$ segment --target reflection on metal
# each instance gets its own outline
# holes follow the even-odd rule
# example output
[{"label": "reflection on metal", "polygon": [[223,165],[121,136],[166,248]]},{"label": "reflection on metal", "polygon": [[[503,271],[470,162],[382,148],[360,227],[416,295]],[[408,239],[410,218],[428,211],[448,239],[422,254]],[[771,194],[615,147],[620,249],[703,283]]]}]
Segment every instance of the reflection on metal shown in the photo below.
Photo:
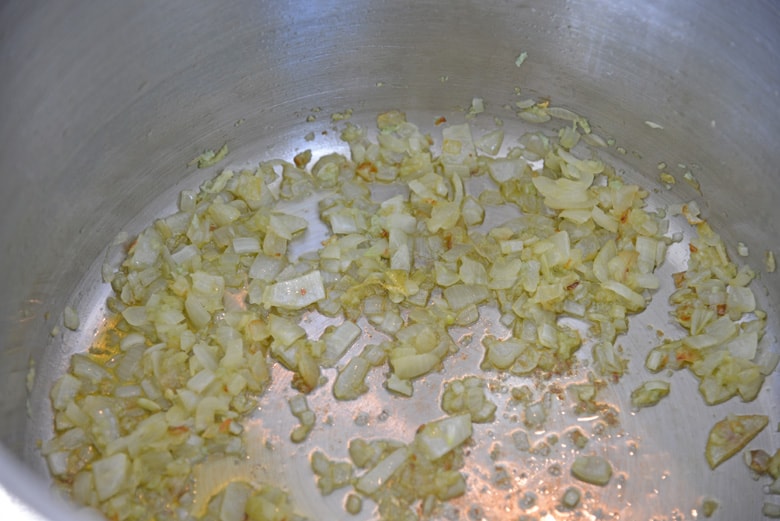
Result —
[{"label": "reflection on metal", "polygon": [[[102,250],[122,228],[132,234],[170,209],[180,189],[197,187],[213,170],[189,171],[183,166],[201,150],[230,141],[230,162],[250,164],[263,157],[291,157],[308,147],[316,155],[343,149],[328,115],[354,107],[351,121],[372,128],[375,113],[392,108],[408,110],[410,119],[432,133],[437,117],[456,123],[464,115],[451,107],[468,104],[475,94],[485,99],[487,110],[473,124],[490,127],[493,115],[504,120],[508,145],[522,128],[502,105],[515,103],[514,86],[526,97],[543,96],[589,116],[597,131],[618,140],[618,148],[604,151],[626,161],[617,165],[635,182],[654,187],[657,162],[699,164],[696,176],[708,203],[704,210],[729,242],[744,241],[757,253],[777,242],[775,223],[780,221],[776,136],[780,134],[778,14],[771,1],[641,2],[629,0],[482,1],[477,10],[471,2],[363,1],[269,3],[267,9],[250,0],[216,4],[176,0],[140,8],[134,3],[7,1],[0,13],[0,31],[3,35],[0,152],[0,239],[5,251],[0,257],[0,402],[2,443],[39,471],[45,467],[35,445],[51,431],[47,386],[64,369],[66,355],[87,345],[101,316],[108,287],[99,284]],[[605,392],[604,399],[620,411],[620,426],[602,431],[597,413],[575,421],[586,432],[601,432],[590,449],[608,454],[616,470],[615,482],[602,489],[582,484],[584,512],[619,512],[622,519],[697,518],[701,496],[718,498],[720,519],[756,518],[765,495],[737,457],[710,473],[702,455],[708,429],[716,419],[736,410],[768,413],[776,424],[780,391],[775,374],[755,402],[703,407],[694,379],[683,373],[673,375],[671,396],[658,406],[631,413],[626,397],[643,376],[642,357],[658,340],[653,331],[669,322],[662,292],[647,312],[633,321],[623,346],[633,355],[628,377]],[[319,420],[307,443],[292,447],[287,440],[295,424],[284,399],[290,396],[289,377],[277,368],[273,387],[248,425],[259,429],[254,442],[268,448],[258,456],[270,476],[294,489],[302,511],[321,519],[344,519],[341,493],[321,498],[308,468],[308,456],[315,446],[338,458],[346,458],[345,441],[354,436],[410,440],[419,424],[439,414],[437,393],[443,380],[476,371],[480,352],[467,343],[461,348],[470,356],[417,384],[414,402],[385,394],[378,369],[370,376],[371,393],[355,402],[334,403],[326,386],[309,398]],[[477,502],[499,519],[527,512],[553,521],[561,488],[569,484],[570,446],[546,440],[572,418],[563,410],[543,432],[529,432],[535,453],[516,451],[508,434],[522,427],[521,415],[501,389],[528,382],[496,376],[492,399],[500,404],[496,425],[479,426],[469,477],[470,495],[458,503],[462,516]],[[44,483],[25,481],[0,458],[3,503],[47,506],[47,519],[74,519],[48,500]],[[776,338],[780,285],[775,274],[760,279],[770,320],[767,338]],[[82,330],[48,338],[70,298],[78,301]],[[658,184],[651,201],[659,206],[699,196],[686,182],[666,191]],[[35,417],[28,421],[23,401],[29,355],[36,357],[38,376],[30,401]],[[687,258],[684,244],[669,251],[668,270],[679,271]],[[779,440],[767,430],[753,444],[773,451]],[[529,55],[520,70],[513,64],[520,49]],[[648,129],[647,118],[663,122],[664,130]],[[672,231],[688,231],[687,222],[673,223]],[[562,470],[558,477],[548,471],[555,462]],[[506,491],[493,487],[497,480],[509,484]],[[618,474],[627,478],[618,491]]]},{"label": "reflection on metal", "polygon": [[6,491],[7,490],[0,485],[0,518],[18,521],[47,521],[42,517],[38,513],[30,509],[30,507],[22,502],[16,497]]}]

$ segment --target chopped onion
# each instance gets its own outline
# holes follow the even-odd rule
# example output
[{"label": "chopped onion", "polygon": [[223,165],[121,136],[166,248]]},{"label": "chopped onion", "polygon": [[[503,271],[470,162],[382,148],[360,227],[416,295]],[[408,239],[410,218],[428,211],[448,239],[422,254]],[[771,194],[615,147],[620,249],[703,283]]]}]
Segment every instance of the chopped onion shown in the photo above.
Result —
[{"label": "chopped onion", "polygon": [[504,183],[516,179],[520,179],[522,173],[526,165],[525,161],[519,158],[498,158],[488,162],[488,171],[491,177],[498,183]]},{"label": "chopped onion", "polygon": [[448,287],[444,291],[444,296],[451,308],[457,311],[474,304],[478,304],[484,301],[488,298],[488,290],[484,285],[464,284],[459,284]]},{"label": "chopped onion", "polygon": [[100,501],[104,501],[117,494],[122,487],[126,485],[126,480],[129,469],[130,469],[129,460],[126,454],[121,452],[111,456],[101,459],[92,463],[92,468],[97,495]]},{"label": "chopped onion", "polygon": [[631,307],[635,309],[643,309],[646,305],[645,298],[640,294],[632,290],[622,283],[612,280],[608,280],[602,284],[604,288],[614,292],[624,298]]},{"label": "chopped onion", "polygon": [[394,473],[400,467],[405,463],[410,454],[407,447],[404,446],[397,449],[387,457],[382,460],[374,467],[359,478],[355,485],[357,491],[367,494],[371,494],[377,491]]},{"label": "chopped onion", "polygon": [[450,415],[468,413],[474,423],[484,423],[493,421],[495,417],[496,405],[486,398],[484,390],[485,384],[480,378],[473,376],[458,380],[454,380],[446,383],[442,397],[442,409]]},{"label": "chopped onion", "polygon": [[587,483],[600,486],[605,486],[610,480],[613,472],[610,463],[605,459],[599,456],[592,455],[590,456],[585,455],[583,456],[577,456],[571,468],[572,475],[576,478]]},{"label": "chopped onion", "polygon": [[287,309],[300,309],[325,298],[325,291],[321,274],[319,270],[315,270],[307,274],[297,278],[276,283],[267,287],[263,293],[263,303],[267,308],[272,307],[277,307]]},{"label": "chopped onion", "polygon": [[504,139],[504,131],[501,129],[496,129],[481,136],[476,142],[476,147],[481,151],[492,156],[498,154]]},{"label": "chopped onion", "polygon": [[705,452],[707,460],[711,468],[715,468],[740,450],[764,429],[768,423],[768,417],[761,415],[743,415],[739,416],[730,416],[719,422],[713,427],[709,434]]},{"label": "chopped onion", "polygon": [[733,356],[748,360],[752,360],[756,355],[758,348],[758,336],[756,332],[749,332],[738,336],[726,344],[725,347]]},{"label": "chopped onion", "polygon": [[767,517],[772,518],[780,518],[780,505],[768,502],[764,502],[762,508],[762,514]]},{"label": "chopped onion", "polygon": [[[117,327],[91,353],[74,355],[69,372],[51,388],[56,436],[42,446],[53,476],[75,499],[99,507],[108,517],[132,520],[146,516],[183,515],[228,521],[296,519],[286,493],[254,477],[249,462],[239,459],[249,448],[242,436],[242,423],[269,382],[272,362],[293,372],[290,412],[299,421],[289,432],[292,443],[304,442],[317,421],[304,395],[326,382],[327,368],[341,365],[330,389],[337,400],[354,400],[369,390],[368,375],[375,368],[389,364],[385,389],[402,397],[413,396],[415,379],[448,366],[445,359],[457,350],[450,327],[476,324],[486,305],[498,307],[498,324],[509,330],[502,340],[486,335],[481,368],[502,376],[564,374],[578,367],[576,352],[584,342],[572,322],[590,327],[595,372],[616,380],[626,371],[628,361],[617,337],[626,331],[632,314],[642,311],[661,284],[655,273],[673,240],[664,212],[646,208],[647,192],[622,180],[597,157],[579,158],[585,144],[605,146],[604,140],[592,134],[587,120],[568,110],[532,100],[515,104],[526,121],[562,120],[572,123],[553,134],[527,133],[502,157],[478,157],[477,151],[496,156],[503,143],[503,129],[491,131],[474,140],[469,124],[445,126],[439,157],[432,154],[432,140],[396,110],[377,116],[378,138],[370,140],[366,131],[348,123],[341,134],[352,155],[326,154],[310,167],[311,150],[300,152],[292,161],[274,160],[240,172],[225,170],[195,192],[181,193],[178,213],[158,221],[139,234],[123,263],[105,262],[101,273],[115,291],[109,303]],[[752,401],[780,358],[762,342],[766,318],[749,286],[757,273],[730,262],[725,245],[704,221],[695,202],[671,208],[697,227],[686,272],[675,277],[676,290],[669,300],[686,336],[652,349],[645,363],[652,372],[687,367],[698,379],[706,403],[718,403],[737,395]],[[375,500],[382,519],[402,518],[414,510],[435,516],[437,503],[464,494],[463,445],[472,434],[472,422],[492,422],[498,406],[488,397],[485,380],[472,376],[446,382],[440,406],[451,416],[422,425],[411,444],[381,440],[349,444],[354,464],[369,471],[355,479],[353,466],[313,452],[311,464],[323,494],[352,483],[356,492]],[[534,401],[529,390],[512,394],[527,429],[543,429],[553,409],[549,393]],[[578,456],[571,468],[576,479],[603,486],[611,480],[611,464],[598,456]],[[653,379],[631,393],[634,407],[652,406],[669,392],[669,383]],[[601,382],[595,380],[567,387],[582,410],[603,412],[595,401]],[[332,323],[319,337],[303,327],[316,312]],[[558,507],[573,508],[580,502],[579,489],[569,489]],[[296,214],[308,205],[317,205],[322,226]],[[307,250],[312,232],[327,234],[317,250]],[[65,326],[78,329],[77,318],[68,307],[63,314]],[[360,496],[348,495],[348,512],[360,511]],[[512,437],[523,450],[532,448],[526,433]],[[552,447],[552,437],[533,445],[537,455]],[[371,341],[361,319],[387,340]],[[469,119],[484,109],[481,98],[474,98]],[[571,444],[581,450],[588,440],[581,433]],[[365,346],[359,355],[349,355],[356,343]]]},{"label": "chopped onion", "polygon": [[408,379],[401,379],[395,372],[390,374],[385,383],[386,390],[408,397],[413,395],[413,387],[411,381]]},{"label": "chopped onion", "polygon": [[78,329],[80,325],[80,320],[77,312],[71,307],[67,306],[63,311],[63,325],[67,328],[74,331]]},{"label": "chopped onion", "polygon": [[416,443],[420,445],[428,458],[435,460],[440,458],[460,445],[472,435],[472,424],[470,415],[468,413],[438,420],[427,424],[420,430],[415,439]]},{"label": "chopped onion", "polygon": [[350,360],[348,364],[340,371],[333,385],[333,392],[335,397],[342,400],[352,400],[365,393],[368,389],[364,381],[368,372],[371,367],[370,363],[364,358],[360,356],[356,356]]},{"label": "chopped onion", "polygon": [[343,355],[361,334],[362,332],[359,326],[350,321],[345,321],[340,325],[326,332],[323,338],[326,347],[325,351],[321,357],[321,362],[323,366],[328,367],[334,365]]},{"label": "chopped onion", "polygon": [[662,398],[668,395],[671,386],[668,382],[657,380],[652,380],[645,382],[631,393],[631,397],[632,405],[638,408],[656,405]]},{"label": "chopped onion", "polygon": [[394,374],[401,379],[408,379],[420,376],[429,372],[440,363],[439,357],[432,353],[418,353],[401,356],[391,357],[390,362]]},{"label": "chopped onion", "polygon": [[[445,128],[442,133],[443,142],[442,147],[441,159],[445,166],[445,170],[461,175],[468,174],[470,169],[476,164],[476,153],[472,137],[470,125],[464,123],[459,125],[452,125]],[[465,166],[465,172],[460,171]]]},{"label": "chopped onion", "polygon": [[232,245],[235,252],[239,254],[250,253],[257,253],[261,251],[261,247],[259,239],[255,237],[237,237],[233,238]]}]

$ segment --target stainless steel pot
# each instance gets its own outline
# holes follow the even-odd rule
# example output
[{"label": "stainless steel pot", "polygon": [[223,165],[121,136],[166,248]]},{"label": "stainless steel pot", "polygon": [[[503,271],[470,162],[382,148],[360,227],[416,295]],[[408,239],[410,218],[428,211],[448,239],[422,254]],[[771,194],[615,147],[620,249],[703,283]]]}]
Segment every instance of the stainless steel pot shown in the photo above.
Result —
[{"label": "stainless steel pot", "polygon": [[[705,213],[731,245],[741,240],[751,248],[747,261],[760,269],[767,248],[779,254],[780,186],[780,6],[772,0],[663,0],[442,1],[188,2],[11,1],[0,7],[0,206],[1,210],[0,303],[0,502],[54,519],[76,519],[46,494],[45,468],[35,446],[51,416],[45,405],[48,387],[64,366],[67,353],[80,349],[91,334],[50,337],[66,303],[80,305],[83,318],[105,292],[94,277],[103,250],[120,229],[134,230],[166,210],[178,189],[197,185],[206,173],[193,174],[186,163],[203,150],[229,142],[236,163],[263,156],[291,157],[307,131],[329,129],[325,115],[352,107],[355,121],[368,122],[379,111],[399,107],[431,127],[433,114],[451,113],[480,95],[496,115],[514,98],[514,87],[588,115],[598,133],[614,137],[629,153],[618,160],[656,186],[657,162],[695,164]],[[762,491],[737,461],[711,474],[694,454],[690,470],[669,473],[673,491],[637,513],[689,517],[699,495],[706,489],[721,501],[718,519],[759,518]],[[756,403],[705,408],[693,385],[645,436],[675,455],[699,450],[714,419],[731,410],[766,411],[775,426],[780,418],[777,378],[772,376]],[[769,338],[777,343],[780,274],[764,274],[757,283],[762,306],[769,312]],[[682,182],[660,200],[699,198],[695,191]],[[778,446],[778,435],[767,432],[758,441],[770,451]],[[31,362],[37,371],[29,395],[26,382]],[[692,500],[664,507],[664,499],[686,496]],[[323,115],[317,124],[304,121],[316,107]],[[338,146],[333,135],[317,141],[320,147]],[[519,52],[529,53],[520,69],[514,63]],[[644,121],[658,122],[664,130],[650,128]]]}]

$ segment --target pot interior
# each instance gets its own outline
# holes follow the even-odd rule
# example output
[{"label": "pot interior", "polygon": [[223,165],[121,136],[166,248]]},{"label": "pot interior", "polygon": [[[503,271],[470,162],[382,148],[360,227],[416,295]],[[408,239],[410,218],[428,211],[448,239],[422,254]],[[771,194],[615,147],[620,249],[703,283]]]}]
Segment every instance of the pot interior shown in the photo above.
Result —
[{"label": "pot interior", "polygon": [[[347,152],[332,114],[351,110],[350,122],[373,130],[376,113],[397,108],[441,145],[438,117],[460,123],[475,96],[484,99],[487,111],[470,121],[475,135],[497,128],[495,118],[502,120],[507,146],[528,130],[550,131],[562,125],[532,126],[505,108],[524,98],[544,99],[587,116],[595,133],[615,141],[599,153],[629,180],[650,190],[649,205],[659,207],[695,200],[736,258],[760,272],[753,286],[760,307],[768,313],[765,343],[777,349],[779,277],[765,269],[765,251],[780,252],[775,223],[780,221],[776,136],[780,135],[780,14],[771,3],[673,2],[641,6],[629,1],[556,1],[523,3],[327,2],[258,6],[248,1],[218,7],[171,1],[164,6],[97,6],[80,3],[10,2],[0,12],[3,81],[0,91],[3,192],[0,231],[7,252],[0,258],[2,411],[8,419],[0,427],[4,447],[46,481],[47,470],[37,444],[51,435],[52,414],[47,396],[52,382],[65,370],[70,354],[85,349],[103,325],[109,287],[99,280],[107,247],[120,231],[136,234],[155,219],[173,212],[180,190],[195,188],[226,166],[238,167],[311,149],[315,158],[333,151]],[[744,404],[735,399],[714,407],[705,406],[689,373],[674,374],[671,399],[634,415],[627,396],[648,375],[643,368],[646,352],[658,342],[653,329],[669,323],[666,296],[672,291],[671,274],[685,269],[684,242],[659,272],[666,281],[649,310],[633,319],[623,342],[632,352],[629,374],[605,393],[621,413],[620,426],[603,443],[620,474],[611,487],[594,490],[589,516],[599,509],[628,518],[697,518],[703,496],[719,500],[719,519],[736,519],[759,509],[766,497],[738,457],[710,472],[702,455],[710,427],[727,414],[767,413],[773,426],[778,422],[776,376],[771,374],[757,400]],[[304,445],[286,442],[294,421],[284,400],[292,394],[287,373],[280,368],[249,425],[275,449],[262,452],[258,466],[290,486],[303,514],[322,519],[343,517],[343,493],[321,498],[309,471],[308,456],[315,447],[344,458],[346,439],[380,430],[384,436],[407,440],[420,424],[436,416],[441,380],[475,371],[483,353],[474,348],[466,358],[426,378],[409,404],[383,391],[381,373],[370,376],[371,394],[364,400],[337,405],[324,387],[309,401],[329,423],[318,426]],[[550,457],[520,455],[510,446],[515,419],[508,407],[495,425],[485,428],[472,450],[474,458],[468,470],[469,494],[454,503],[460,513],[510,519],[525,514],[546,520],[571,477],[555,475],[555,464],[565,469],[571,454],[560,448]],[[194,156],[225,143],[231,148],[226,162],[202,171],[187,165]],[[657,180],[662,161],[677,174],[690,170],[702,188],[680,181],[669,190]],[[75,333],[61,327],[61,313],[67,304],[78,310],[82,325]],[[768,428],[751,445],[773,453],[779,441]],[[498,493],[496,482],[499,465],[512,477],[512,484]],[[564,416],[538,439],[560,432],[573,420]],[[537,494],[536,508],[521,503],[526,492]],[[672,223],[689,238],[690,228],[681,218]],[[737,241],[750,247],[746,259],[736,254]],[[32,360],[36,371],[28,394],[26,382]],[[12,478],[0,469],[3,485]],[[370,507],[355,519],[372,516]]]}]

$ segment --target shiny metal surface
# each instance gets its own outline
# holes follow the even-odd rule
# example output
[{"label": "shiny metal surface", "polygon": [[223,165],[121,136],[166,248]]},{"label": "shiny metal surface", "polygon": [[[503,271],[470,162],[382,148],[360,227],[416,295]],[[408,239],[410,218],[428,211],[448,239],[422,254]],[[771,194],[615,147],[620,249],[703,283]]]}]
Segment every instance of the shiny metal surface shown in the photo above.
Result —
[{"label": "shiny metal surface", "polygon": [[[170,208],[178,190],[195,186],[214,171],[194,171],[185,164],[203,150],[229,142],[231,164],[271,157],[291,158],[295,150],[313,146],[302,139],[307,132],[330,130],[329,113],[353,108],[355,121],[369,123],[376,112],[401,107],[421,127],[431,129],[434,115],[446,114],[454,121],[475,95],[485,98],[490,113],[506,118],[508,133],[525,129],[500,107],[515,100],[514,87],[588,115],[598,133],[615,138],[629,153],[615,157],[630,175],[644,176],[647,187],[656,187],[657,162],[694,164],[704,197],[684,183],[653,195],[655,204],[698,198],[708,217],[731,245],[743,240],[750,248],[749,264],[761,269],[765,249],[780,250],[776,224],[780,219],[777,140],[780,125],[780,6],[771,0],[746,2],[565,0],[517,2],[366,1],[204,4],[178,1],[133,3],[9,1],[0,8],[0,209],[0,236],[4,250],[0,260],[0,435],[4,448],[35,472],[46,475],[35,442],[46,434],[48,385],[61,370],[67,353],[82,347],[97,319],[106,288],[95,282],[103,249],[120,230],[136,231]],[[759,519],[764,493],[737,458],[710,473],[701,455],[708,427],[728,411],[765,411],[775,426],[780,418],[777,375],[771,377],[758,399],[747,406],[733,401],[714,408],[704,407],[692,380],[676,374],[672,398],[660,407],[628,415],[626,392],[640,378],[643,355],[634,357],[631,379],[610,391],[616,405],[625,411],[621,436],[604,442],[627,477],[624,494],[612,488],[603,499],[624,518],[693,519],[698,499],[708,494],[722,503],[714,519]],[[288,480],[301,481],[304,507],[337,520],[341,507],[338,497],[323,505],[304,469],[306,452],[317,443],[338,450],[338,438],[321,426],[306,446],[264,455],[267,468],[279,464]],[[18,481],[15,460],[0,459],[0,483],[17,501],[37,507],[49,519],[72,519],[49,502],[39,481]],[[404,425],[427,415],[403,418],[397,403],[383,402],[332,410],[335,421],[361,433],[354,416],[364,411],[374,426],[386,405],[399,438],[404,438]],[[780,277],[765,273],[757,282],[761,303],[770,315],[769,341],[777,345]],[[78,334],[49,336],[66,304],[78,305],[85,325]],[[267,436],[285,437],[293,420],[282,410],[266,422]],[[666,320],[661,298],[631,329]],[[771,451],[778,447],[778,435],[769,428],[754,443]],[[332,131],[314,142],[315,151],[341,147]],[[37,374],[28,405],[27,378],[32,358]],[[651,339],[641,333],[632,342],[639,351],[650,347]],[[284,380],[278,377],[273,392],[289,392]],[[523,50],[529,59],[518,69],[513,61]],[[314,124],[304,121],[313,109],[321,109]],[[659,122],[665,129],[650,129],[644,121]],[[434,397],[438,375],[427,384]],[[680,269],[672,257],[666,270]],[[640,449],[628,455],[632,442]]]}]

